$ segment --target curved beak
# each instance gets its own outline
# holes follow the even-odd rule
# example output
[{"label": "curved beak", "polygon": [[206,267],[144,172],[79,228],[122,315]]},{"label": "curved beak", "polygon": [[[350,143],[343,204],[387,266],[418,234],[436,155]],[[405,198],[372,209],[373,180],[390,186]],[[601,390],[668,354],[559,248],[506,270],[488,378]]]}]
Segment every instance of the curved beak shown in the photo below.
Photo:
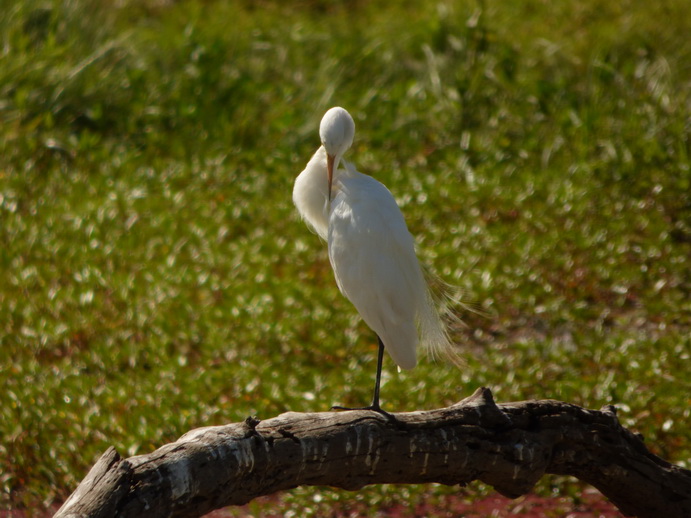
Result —
[{"label": "curved beak", "polygon": [[333,177],[333,173],[335,158],[336,157],[327,153],[327,163],[328,185],[328,201],[331,202],[331,197]]}]

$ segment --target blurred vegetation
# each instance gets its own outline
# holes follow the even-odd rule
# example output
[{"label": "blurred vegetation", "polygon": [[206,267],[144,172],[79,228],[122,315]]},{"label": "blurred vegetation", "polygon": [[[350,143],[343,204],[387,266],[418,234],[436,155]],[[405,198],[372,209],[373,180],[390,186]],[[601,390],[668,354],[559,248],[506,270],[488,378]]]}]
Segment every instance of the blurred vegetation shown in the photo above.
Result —
[{"label": "blurred vegetation", "polygon": [[[27,0],[7,2],[0,11],[0,451],[0,507],[39,510],[66,497],[102,451],[112,444],[124,455],[146,453],[192,428],[284,412],[326,410],[333,404],[357,405],[369,400],[377,350],[373,336],[335,286],[323,243],[299,221],[291,201],[292,182],[318,145],[318,121],[328,107],[341,104],[353,113],[358,129],[350,160],[388,185],[401,204],[425,262],[447,282],[459,286],[484,315],[458,310],[467,327],[453,326],[454,338],[468,354],[466,370],[423,361],[413,372],[400,374],[387,362],[382,397],[387,410],[429,409],[455,402],[482,385],[492,387],[499,401],[553,397],[593,408],[616,403],[623,423],[642,432],[654,453],[691,468],[691,266],[691,182],[689,138],[691,115],[691,7],[687,0],[634,1],[325,1],[279,2]],[[250,507],[256,515],[271,509],[303,516],[337,509],[384,508],[392,502],[431,502],[459,488],[382,486],[353,493],[304,488]],[[564,479],[544,479],[539,491],[578,494]],[[469,498],[485,490],[477,484],[464,493]]]}]

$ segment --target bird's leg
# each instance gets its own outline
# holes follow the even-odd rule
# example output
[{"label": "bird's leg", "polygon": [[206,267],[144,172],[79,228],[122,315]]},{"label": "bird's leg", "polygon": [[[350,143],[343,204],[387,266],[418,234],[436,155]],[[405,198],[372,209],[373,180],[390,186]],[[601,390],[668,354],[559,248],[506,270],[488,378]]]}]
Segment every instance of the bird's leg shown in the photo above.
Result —
[{"label": "bird's leg", "polygon": [[384,345],[380,337],[377,336],[379,345],[376,377],[373,398],[371,405],[366,407],[351,408],[339,406],[332,406],[332,410],[369,410],[374,411],[383,415],[388,419],[393,421],[397,421],[395,417],[381,408],[379,400],[380,391],[381,375],[383,363],[384,351]]},{"label": "bird's leg", "polygon": [[371,409],[380,412],[382,412],[379,401],[380,391],[381,376],[383,363],[384,349],[384,345],[380,337],[377,335],[379,348],[378,349],[378,355],[376,377],[372,403],[370,406]]}]

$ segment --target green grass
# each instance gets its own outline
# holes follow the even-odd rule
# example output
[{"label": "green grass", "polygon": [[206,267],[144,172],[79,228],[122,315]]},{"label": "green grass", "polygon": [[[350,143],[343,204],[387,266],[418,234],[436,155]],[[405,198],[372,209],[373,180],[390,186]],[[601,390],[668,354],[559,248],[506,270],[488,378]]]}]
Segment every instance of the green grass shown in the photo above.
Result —
[{"label": "green grass", "polygon": [[[376,348],[371,333],[336,288],[323,243],[301,223],[291,202],[292,182],[318,145],[318,120],[328,107],[341,104],[354,114],[358,132],[349,159],[387,184],[400,202],[425,262],[488,315],[460,311],[468,326],[452,329],[469,358],[466,370],[423,361],[414,371],[399,375],[387,362],[382,400],[389,410],[432,408],[455,402],[482,385],[491,386],[499,401],[554,397],[593,408],[617,403],[623,423],[644,433],[651,450],[686,467],[691,463],[691,193],[689,145],[691,94],[691,7],[686,0],[650,2],[356,2],[304,1],[287,8],[280,2],[78,2],[12,2],[0,12],[0,493],[0,507],[38,510],[67,496],[101,452],[113,444],[123,456],[146,453],[192,428],[293,411],[325,410],[332,404],[364,404],[371,390]],[[382,506],[391,501],[434,499],[456,489],[386,486],[355,493],[302,489],[252,508],[257,514],[276,507],[306,515],[351,505]],[[570,492],[566,480],[545,478],[539,490]]]}]

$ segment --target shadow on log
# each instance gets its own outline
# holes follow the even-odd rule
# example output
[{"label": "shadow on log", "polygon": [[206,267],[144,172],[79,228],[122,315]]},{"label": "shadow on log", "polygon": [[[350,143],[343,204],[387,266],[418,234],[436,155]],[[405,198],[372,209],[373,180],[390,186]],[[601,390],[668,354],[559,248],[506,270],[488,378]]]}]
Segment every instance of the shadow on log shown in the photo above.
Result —
[{"label": "shadow on log", "polygon": [[640,437],[621,426],[611,405],[597,412],[554,400],[530,401],[496,405],[489,389],[482,388],[470,397],[447,408],[396,414],[396,422],[372,411],[305,413],[289,412],[264,421],[248,418],[245,422],[197,429],[149,454],[123,459],[110,447],[55,516],[123,517],[158,516],[198,517],[223,506],[244,504],[257,497],[303,485],[326,485],[354,491],[368,484],[392,483],[403,484],[436,482],[451,485],[464,485],[478,479],[492,486],[501,494],[514,498],[527,493],[545,473],[571,475],[596,487],[626,515],[642,517],[691,517],[691,472],[664,461],[647,450]]}]

